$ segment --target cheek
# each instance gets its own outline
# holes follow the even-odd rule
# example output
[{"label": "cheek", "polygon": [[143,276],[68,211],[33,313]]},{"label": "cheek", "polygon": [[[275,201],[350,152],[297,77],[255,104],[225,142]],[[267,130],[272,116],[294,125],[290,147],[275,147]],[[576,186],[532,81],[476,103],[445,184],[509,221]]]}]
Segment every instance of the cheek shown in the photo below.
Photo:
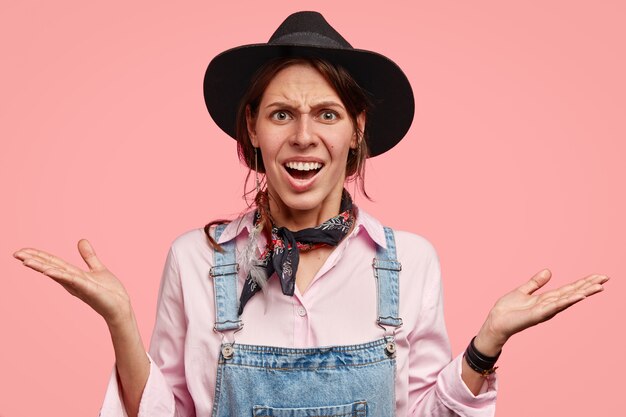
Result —
[{"label": "cheek", "polygon": [[262,140],[258,142],[260,142],[260,148],[262,155],[263,161],[266,169],[272,170],[274,166],[275,168],[277,156],[280,149],[276,144],[270,141]]},{"label": "cheek", "polygon": [[329,152],[334,158],[338,159],[342,159],[347,158],[348,153],[350,149],[350,140],[347,140],[345,136],[341,136],[334,139],[335,140],[330,140],[327,144],[327,148]]},{"label": "cheek", "polygon": [[260,149],[262,150],[264,157],[265,157],[269,160],[275,158],[279,150],[279,149],[276,145],[276,143],[269,141],[260,141]]},{"label": "cheek", "polygon": [[275,135],[271,131],[267,131],[263,129],[258,129],[256,139],[257,145],[264,153],[269,155],[273,152],[276,147],[276,142]]}]

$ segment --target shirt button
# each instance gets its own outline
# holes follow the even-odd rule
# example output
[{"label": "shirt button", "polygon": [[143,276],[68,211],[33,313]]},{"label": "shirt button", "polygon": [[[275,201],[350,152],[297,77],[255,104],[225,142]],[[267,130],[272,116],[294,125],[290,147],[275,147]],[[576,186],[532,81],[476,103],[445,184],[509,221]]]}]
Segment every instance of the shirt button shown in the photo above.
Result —
[{"label": "shirt button", "polygon": [[299,306],[297,309],[297,314],[302,317],[306,316],[307,313],[305,308],[303,306]]}]

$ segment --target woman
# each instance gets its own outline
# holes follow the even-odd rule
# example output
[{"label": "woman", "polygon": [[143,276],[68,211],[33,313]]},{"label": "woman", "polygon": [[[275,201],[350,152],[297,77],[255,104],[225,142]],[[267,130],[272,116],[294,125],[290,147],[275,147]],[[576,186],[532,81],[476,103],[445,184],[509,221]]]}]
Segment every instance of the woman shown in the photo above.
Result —
[{"label": "woman", "polygon": [[546,269],[498,301],[464,354],[452,360],[443,319],[438,261],[432,246],[419,236],[386,228],[370,215],[352,205],[350,196],[343,188],[347,178],[363,179],[364,159],[388,151],[405,135],[413,118],[413,94],[404,74],[392,61],[376,53],[353,49],[318,13],[302,12],[289,16],[266,44],[242,46],[225,52],[212,61],[205,76],[205,97],[210,114],[223,131],[237,139],[240,159],[255,172],[257,188],[254,209],[231,222],[213,222],[176,239],[166,260],[150,354],[146,356],[127,293],[118,279],[99,261],[89,243],[82,239],[77,246],[90,271],[84,271],[40,250],[22,249],[14,255],[26,265],[54,279],[101,314],[109,327],[117,360],[101,415],[184,416],[270,416],[389,416],[393,415],[480,416],[494,414],[496,385],[495,364],[504,344],[513,334],[548,319],[586,297],[601,291],[607,276],[594,275],[541,295],[533,294],[551,278]]}]

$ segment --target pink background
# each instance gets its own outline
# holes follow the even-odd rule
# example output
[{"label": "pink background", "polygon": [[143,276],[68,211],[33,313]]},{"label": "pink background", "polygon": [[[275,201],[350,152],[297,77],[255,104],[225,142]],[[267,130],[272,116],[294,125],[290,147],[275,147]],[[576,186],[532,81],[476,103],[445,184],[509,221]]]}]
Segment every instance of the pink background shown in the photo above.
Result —
[{"label": "pink background", "polygon": [[625,293],[626,201],[624,190],[626,143],[626,60],[624,51],[626,6],[620,1],[480,1],[396,2],[330,1],[302,2],[116,1],[112,2],[4,0],[0,5],[1,70],[0,85],[0,183],[2,195],[0,254],[0,417],[48,415],[96,416],[114,358],[104,321],[52,281],[23,267],[10,256],[20,246],[40,247],[81,265],[75,246],[80,237],[89,237],[104,262],[122,279],[131,295],[145,343],[149,343],[162,264],[171,241],[179,234],[215,218],[236,215],[244,206],[241,196],[246,171],[236,162],[235,144],[214,125],[204,107],[201,88],[205,66],[216,53],[239,44],[265,41],[286,15],[298,9],[318,9],[357,47],[381,51],[405,69],[417,95],[416,119],[406,139],[392,151],[368,163],[367,188],[376,201],[372,203],[359,196],[356,201],[389,225],[425,235],[438,249],[443,267],[447,319],[454,352],[459,353],[478,329],[494,300],[546,266],[555,273],[550,288],[597,271],[612,276],[606,292],[583,302],[549,322],[513,338],[501,358],[498,416],[615,416],[623,397]]}]

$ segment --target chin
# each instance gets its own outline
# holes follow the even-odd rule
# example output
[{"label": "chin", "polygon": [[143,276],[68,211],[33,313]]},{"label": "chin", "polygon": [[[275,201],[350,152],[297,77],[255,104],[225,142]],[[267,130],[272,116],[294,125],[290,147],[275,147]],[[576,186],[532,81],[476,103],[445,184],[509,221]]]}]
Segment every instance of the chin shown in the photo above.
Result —
[{"label": "chin", "polygon": [[289,193],[289,195],[279,194],[278,195],[283,206],[291,210],[302,211],[308,211],[318,209],[322,206],[324,202],[328,197],[324,198],[322,196],[316,195],[317,193],[306,192],[302,193],[294,194]]}]

